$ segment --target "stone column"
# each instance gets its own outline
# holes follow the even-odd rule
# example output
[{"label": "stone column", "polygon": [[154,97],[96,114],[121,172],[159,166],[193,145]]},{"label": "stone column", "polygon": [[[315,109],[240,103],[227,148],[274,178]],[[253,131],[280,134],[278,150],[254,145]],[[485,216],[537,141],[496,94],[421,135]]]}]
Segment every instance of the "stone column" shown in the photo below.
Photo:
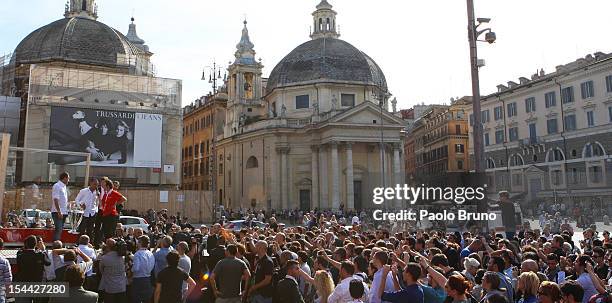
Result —
[{"label": "stone column", "polygon": [[[398,184],[402,184],[401,180],[400,155],[400,146],[402,146],[398,143],[394,143],[393,146],[393,187],[394,187]],[[401,200],[396,200],[395,202],[395,206],[397,207],[401,207]]]},{"label": "stone column", "polygon": [[316,208],[320,208],[319,199],[319,171],[318,167],[319,163],[318,159],[319,157],[319,149],[317,145],[311,145],[311,181],[312,185],[311,198],[311,207],[312,209]]},{"label": "stone column", "polygon": [[379,159],[380,163],[380,187],[385,187],[389,183],[388,177],[387,179],[386,175],[388,172],[386,168],[385,164],[387,160],[387,156],[385,155],[386,151],[385,144],[383,143],[379,143],[379,149],[380,155]]},{"label": "stone column", "polygon": [[353,170],[352,142],[347,142],[346,147],[346,167],[347,165],[346,174],[346,180],[347,184],[346,189],[347,190],[346,195],[346,210],[350,210],[354,209],[354,186],[353,179],[354,181]]},{"label": "stone column", "polygon": [[322,145],[319,148],[320,168],[320,172],[319,176],[320,180],[320,200],[319,204],[321,208],[330,208],[329,202],[328,183],[328,164],[326,151],[326,147]]},{"label": "stone column", "polygon": [[335,210],[339,209],[340,205],[340,192],[339,194],[340,188],[339,184],[340,182],[340,173],[338,157],[338,142],[331,142],[331,157],[332,179],[332,209]]},{"label": "stone column", "polygon": [[282,209],[288,209],[289,202],[288,187],[288,164],[287,155],[289,151],[289,147],[278,147],[277,149],[281,156],[281,166],[280,164],[281,172],[281,192],[280,190],[281,196],[281,203]]}]

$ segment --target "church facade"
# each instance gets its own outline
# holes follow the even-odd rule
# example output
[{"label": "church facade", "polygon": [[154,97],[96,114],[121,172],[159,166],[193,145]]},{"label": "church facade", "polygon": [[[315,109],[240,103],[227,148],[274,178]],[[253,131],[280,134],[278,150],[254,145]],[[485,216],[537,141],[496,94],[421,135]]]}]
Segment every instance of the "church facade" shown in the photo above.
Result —
[{"label": "church facade", "polygon": [[281,210],[292,209],[373,209],[372,190],[376,187],[404,184],[404,160],[403,150],[404,124],[402,120],[388,111],[390,93],[382,70],[370,57],[347,42],[340,39],[336,27],[336,13],[327,1],[322,0],[312,15],[314,27],[310,40],[297,47],[276,65],[267,79],[262,77],[262,63],[255,60],[254,46],[250,39],[246,22],[235,55],[235,61],[228,68],[227,92],[228,96],[223,134],[218,135],[215,157],[216,177],[215,197],[227,208],[257,208]]}]

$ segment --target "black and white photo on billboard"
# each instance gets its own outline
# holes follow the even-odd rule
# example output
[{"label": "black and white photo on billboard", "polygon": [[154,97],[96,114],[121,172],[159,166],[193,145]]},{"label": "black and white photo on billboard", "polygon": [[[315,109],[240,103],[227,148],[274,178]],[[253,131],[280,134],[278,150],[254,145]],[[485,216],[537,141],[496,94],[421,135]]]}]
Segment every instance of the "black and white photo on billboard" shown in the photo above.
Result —
[{"label": "black and white photo on billboard", "polygon": [[[50,121],[49,149],[89,153],[91,157],[91,165],[96,166],[152,167],[159,167],[160,158],[155,159],[156,155],[162,156],[153,149],[153,159],[150,155],[135,156],[135,148],[136,136],[143,136],[147,140],[140,140],[142,144],[151,144],[153,148],[161,145],[161,126],[162,120],[161,115],[136,113],[132,112],[64,107],[52,107]],[[49,163],[60,165],[74,164],[79,165],[85,164],[82,156],[60,155],[49,155]],[[139,127],[143,134],[138,134],[139,129],[138,125],[141,120],[146,127]],[[152,131],[152,134],[145,134]]]}]

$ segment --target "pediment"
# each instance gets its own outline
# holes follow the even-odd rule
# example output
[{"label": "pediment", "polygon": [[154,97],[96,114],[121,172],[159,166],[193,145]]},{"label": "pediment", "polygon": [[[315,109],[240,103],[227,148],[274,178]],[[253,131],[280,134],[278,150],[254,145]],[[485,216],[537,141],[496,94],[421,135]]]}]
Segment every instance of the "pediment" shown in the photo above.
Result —
[{"label": "pediment", "polygon": [[[381,113],[379,107],[370,102],[363,102],[363,103],[353,108],[331,118],[329,122],[332,123],[365,124],[370,125],[380,125],[381,121]],[[405,122],[401,119],[385,111],[382,114],[382,118],[383,124],[389,126],[389,125],[404,126]],[[373,120],[376,120],[376,124],[374,124]]]}]

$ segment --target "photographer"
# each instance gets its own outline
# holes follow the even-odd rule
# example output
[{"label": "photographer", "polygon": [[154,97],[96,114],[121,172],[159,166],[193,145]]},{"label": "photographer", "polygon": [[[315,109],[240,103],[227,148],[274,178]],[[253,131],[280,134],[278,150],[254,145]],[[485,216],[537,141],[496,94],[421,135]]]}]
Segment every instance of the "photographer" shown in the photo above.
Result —
[{"label": "photographer", "polygon": [[108,239],[104,250],[105,252],[100,258],[99,271],[101,278],[99,289],[104,292],[103,298],[105,303],[123,302],[127,302],[126,290],[127,278],[125,264],[125,257],[127,253],[127,248],[125,242],[122,240]]},{"label": "photographer", "polygon": [[138,247],[138,251],[134,254],[133,259],[132,271],[133,277],[131,298],[132,302],[148,302],[151,298],[153,294],[153,289],[151,283],[151,273],[155,265],[155,259],[153,255],[149,250],[149,239],[146,235],[142,235],[137,239]]}]

